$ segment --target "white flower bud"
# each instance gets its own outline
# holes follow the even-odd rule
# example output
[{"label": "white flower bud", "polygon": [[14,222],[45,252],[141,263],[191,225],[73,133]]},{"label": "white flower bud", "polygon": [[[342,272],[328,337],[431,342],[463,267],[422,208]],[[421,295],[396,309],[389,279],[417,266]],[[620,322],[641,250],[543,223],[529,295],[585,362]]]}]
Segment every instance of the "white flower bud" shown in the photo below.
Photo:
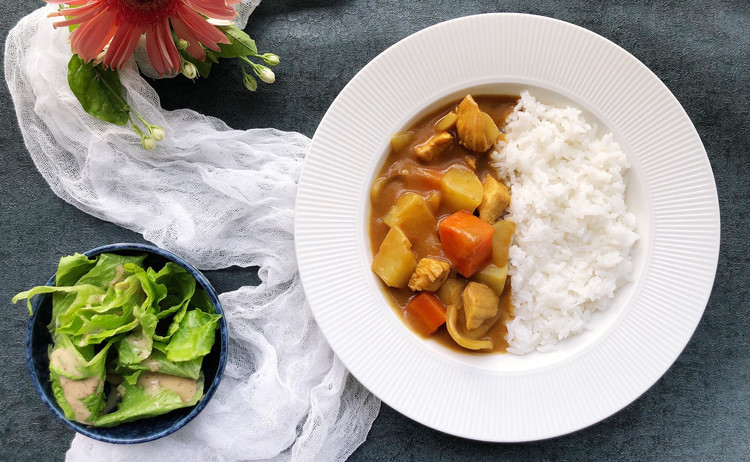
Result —
[{"label": "white flower bud", "polygon": [[156,149],[156,141],[153,139],[149,137],[143,137],[142,140],[142,145],[143,149],[148,151]]},{"label": "white flower bud", "polygon": [[271,84],[275,82],[275,75],[273,71],[269,68],[263,66],[259,66],[260,69],[257,75],[258,75],[260,79],[264,82],[268,84]]},{"label": "white flower bud", "polygon": [[160,141],[164,139],[166,134],[165,133],[165,132],[161,127],[157,126],[153,126],[150,131],[150,134],[152,138],[156,141]]},{"label": "white flower bud", "polygon": [[271,66],[275,66],[279,64],[280,60],[279,56],[272,53],[267,53],[262,56],[263,61],[268,65]]},{"label": "white flower bud", "polygon": [[194,79],[197,77],[198,71],[196,66],[188,61],[183,61],[181,68],[181,73],[185,76],[190,79]]}]

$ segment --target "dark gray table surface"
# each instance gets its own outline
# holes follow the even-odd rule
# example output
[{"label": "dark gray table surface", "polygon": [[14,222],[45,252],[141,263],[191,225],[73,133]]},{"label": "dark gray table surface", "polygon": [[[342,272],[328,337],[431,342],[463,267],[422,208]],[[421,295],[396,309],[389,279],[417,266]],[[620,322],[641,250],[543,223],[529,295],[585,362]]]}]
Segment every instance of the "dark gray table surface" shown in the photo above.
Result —
[{"label": "dark gray table surface", "polygon": [[[750,245],[750,141],[750,2],[746,0],[722,1],[500,1],[473,0],[458,2],[335,0],[265,0],[251,17],[247,29],[262,48],[278,53],[284,62],[277,69],[278,82],[251,95],[242,87],[239,66],[229,62],[214,67],[210,78],[192,83],[183,78],[153,82],[166,109],[187,107],[222,119],[234,128],[273,127],[311,135],[338,92],[366,63],[395,42],[423,28],[448,19],[477,13],[511,11],[539,14],[565,20],[594,31],[626,49],[658,75],[684,107],[699,132],[713,168],[721,204],[721,252],[713,292],[697,330],[679,359],[653,387],[623,410],[589,428],[550,440],[525,444],[486,444],[449,436],[410,421],[384,404],[366,442],[352,455],[351,460],[481,461],[486,460],[652,460],[731,461],[750,460]],[[3,262],[0,279],[0,365],[0,460],[62,460],[74,433],[55,419],[34,392],[26,368],[24,350],[27,314],[23,305],[12,306],[9,299],[20,290],[46,282],[61,255],[119,241],[143,242],[142,236],[90,216],[57,198],[36,170],[24,146],[6,85],[0,86],[0,102],[4,116],[0,121],[3,159],[0,163],[0,257]],[[207,273],[220,292],[258,282],[254,269],[235,268]],[[3,2],[0,27],[3,37],[19,19],[41,5],[39,0]]]}]

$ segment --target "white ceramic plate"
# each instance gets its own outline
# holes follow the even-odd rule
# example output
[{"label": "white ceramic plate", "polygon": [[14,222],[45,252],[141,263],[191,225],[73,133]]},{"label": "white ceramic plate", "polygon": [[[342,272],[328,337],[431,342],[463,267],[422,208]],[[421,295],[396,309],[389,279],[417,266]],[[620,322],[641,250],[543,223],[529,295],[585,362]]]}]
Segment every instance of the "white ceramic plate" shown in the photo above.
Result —
[{"label": "white ceramic plate", "polygon": [[[436,25],[404,39],[378,56],[353,78],[330,107],[315,134],[299,184],[296,208],[296,247],[302,282],[316,319],[336,354],[363,385],[400,413],[437,430],[472,439],[502,442],[537,440],[571,432],[600,421],[629,404],[658,380],[679,355],[699,323],[712,287],[719,251],[719,205],[712,172],[699,136],[678,101],[652,72],[620,47],[585,29],[549,18],[515,14],[490,14],[463,18]],[[525,87],[544,103],[575,105],[583,109],[589,120],[614,133],[633,164],[628,176],[627,206],[637,215],[640,239],[634,250],[634,282],[618,291],[613,308],[595,317],[591,330],[559,344],[556,351],[518,356],[507,354],[475,356],[452,351],[435,342],[417,337],[400,321],[370,269],[372,259],[367,228],[370,186],[387,153],[389,138],[432,109],[470,93],[517,93]]]}]

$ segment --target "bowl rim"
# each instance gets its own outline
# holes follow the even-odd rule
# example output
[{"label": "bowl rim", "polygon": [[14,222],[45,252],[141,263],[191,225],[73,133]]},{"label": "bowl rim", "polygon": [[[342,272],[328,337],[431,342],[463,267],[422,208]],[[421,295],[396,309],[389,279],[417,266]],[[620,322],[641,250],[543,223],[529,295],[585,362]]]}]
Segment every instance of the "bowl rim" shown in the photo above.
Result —
[{"label": "bowl rim", "polygon": [[[42,400],[53,413],[57,417],[69,427],[77,432],[93,439],[109,443],[124,444],[136,444],[155,440],[171,434],[180,429],[195,418],[206,406],[216,391],[224,373],[226,364],[228,345],[228,330],[224,312],[216,291],[203,273],[183,258],[169,251],[150,244],[134,243],[114,243],[97,247],[81,253],[87,257],[91,257],[105,253],[115,253],[125,251],[131,251],[151,253],[178,264],[188,271],[205,290],[214,306],[216,313],[221,315],[219,322],[220,347],[219,360],[214,378],[210,384],[205,390],[204,395],[188,414],[166,428],[146,435],[133,438],[114,437],[109,435],[103,435],[97,431],[100,427],[88,426],[79,422],[68,420],[64,415],[58,405],[48,397],[39,379],[37,367],[35,367],[32,348],[33,330],[39,310],[40,305],[48,294],[38,297],[32,302],[33,312],[28,321],[25,347],[27,364],[34,387]],[[45,285],[51,286],[55,284],[56,277],[56,271]]]}]

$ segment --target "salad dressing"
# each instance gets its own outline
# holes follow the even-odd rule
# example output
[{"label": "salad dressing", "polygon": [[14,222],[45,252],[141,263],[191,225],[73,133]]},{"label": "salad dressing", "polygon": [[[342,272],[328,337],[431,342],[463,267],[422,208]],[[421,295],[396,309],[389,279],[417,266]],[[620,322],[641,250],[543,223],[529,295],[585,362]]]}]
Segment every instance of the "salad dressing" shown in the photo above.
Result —
[{"label": "salad dressing", "polygon": [[164,390],[169,390],[177,393],[180,398],[183,402],[189,402],[194,396],[197,389],[197,381],[189,378],[174,376],[156,372],[144,372],[138,377],[137,385],[142,388],[148,393],[152,395],[157,395]]},{"label": "salad dressing", "polygon": [[70,379],[64,376],[60,376],[60,384],[63,390],[65,398],[68,403],[74,411],[76,420],[84,423],[88,422],[91,417],[91,412],[81,400],[86,398],[98,392],[102,384],[101,378],[97,376],[93,376],[80,380],[76,380]]},{"label": "salad dressing", "polygon": [[56,348],[50,355],[50,360],[52,367],[69,375],[80,375],[79,366],[80,365],[78,356],[75,351],[69,348]]},{"label": "salad dressing", "polygon": [[147,358],[149,359],[144,360],[141,364],[149,369],[150,371],[155,372],[159,370],[160,368],[160,362],[155,360],[151,358]]},{"label": "salad dressing", "polygon": [[144,360],[150,355],[152,343],[150,338],[145,337],[141,331],[141,335],[136,335],[138,336],[131,335],[127,338],[127,342],[132,345],[133,349],[137,352],[139,359]]},{"label": "salad dressing", "polygon": [[110,285],[113,286],[122,280],[125,273],[125,269],[123,265],[119,264],[115,266],[115,268],[116,272],[115,277],[111,280]]}]

